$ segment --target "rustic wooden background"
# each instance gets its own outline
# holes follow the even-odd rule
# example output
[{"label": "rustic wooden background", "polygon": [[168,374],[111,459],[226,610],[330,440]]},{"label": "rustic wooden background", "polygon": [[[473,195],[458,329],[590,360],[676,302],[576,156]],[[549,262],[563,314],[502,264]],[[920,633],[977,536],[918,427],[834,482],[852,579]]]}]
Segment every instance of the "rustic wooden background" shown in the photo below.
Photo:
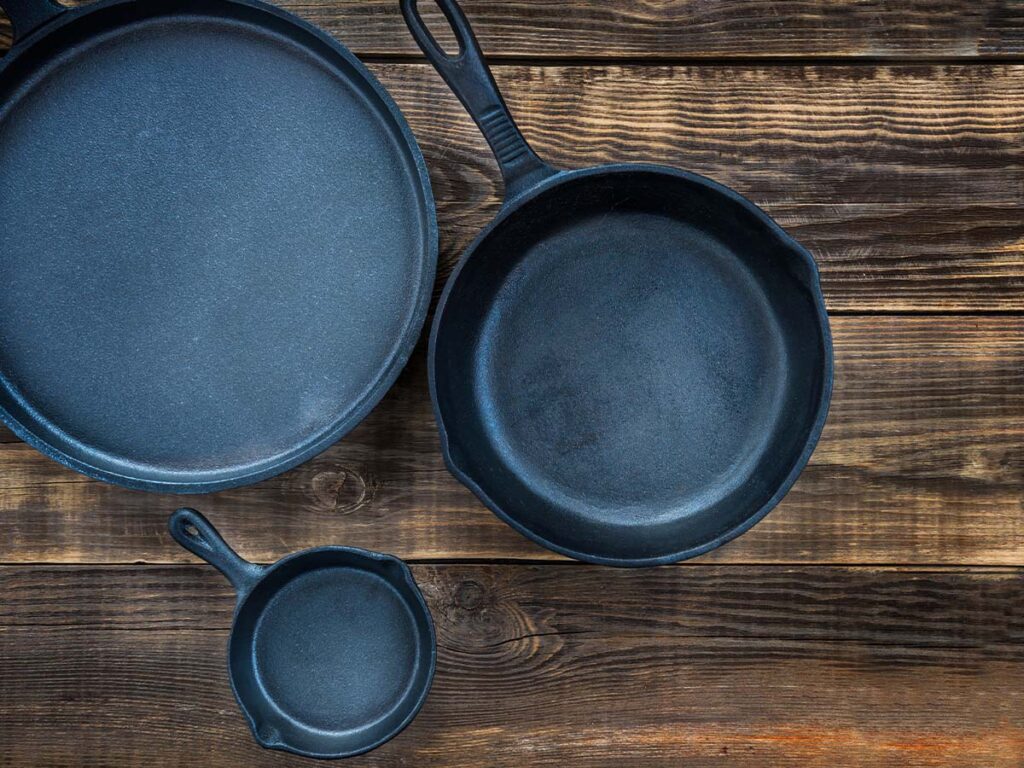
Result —
[{"label": "rustic wooden background", "polygon": [[[339,542],[388,551],[411,560],[438,624],[438,671],[421,717],[399,738],[351,766],[972,766],[1021,768],[1024,753],[1024,1],[995,0],[466,0],[465,5],[524,132],[546,158],[565,167],[632,159],[668,163],[714,177],[750,196],[810,247],[819,260],[835,336],[836,388],[828,427],[810,466],[780,508],[744,537],[695,562],[652,570],[625,571],[574,564],[541,550],[498,522],[444,471],[429,408],[422,348],[385,402],[346,441],[297,470],[250,488],[192,499],[249,558],[265,562],[302,547]],[[115,489],[63,470],[0,430],[0,766],[286,766],[308,762],[255,747],[229,691],[223,654],[233,602],[227,583],[170,541],[164,520],[181,499]],[[283,5],[334,33],[368,61],[405,111],[427,156],[439,205],[444,277],[466,243],[497,210],[501,184],[481,136],[412,44],[392,0],[290,0]]]}]

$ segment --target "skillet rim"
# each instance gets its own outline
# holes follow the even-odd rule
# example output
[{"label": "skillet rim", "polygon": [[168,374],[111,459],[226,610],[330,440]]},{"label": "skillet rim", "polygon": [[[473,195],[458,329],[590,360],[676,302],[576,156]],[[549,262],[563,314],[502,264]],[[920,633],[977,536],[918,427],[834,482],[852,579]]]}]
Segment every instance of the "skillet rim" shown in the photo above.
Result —
[{"label": "skillet rim", "polygon": [[[154,11],[142,10],[152,16],[217,15],[216,7],[241,7],[274,17],[315,40],[297,40],[297,44],[318,58],[323,58],[312,46],[313,41],[327,47],[332,55],[340,57],[357,77],[345,79],[381,112],[382,122],[394,127],[387,132],[404,145],[398,152],[406,157],[420,197],[419,213],[424,220],[422,253],[419,260],[420,278],[407,323],[389,356],[380,364],[376,379],[347,415],[313,437],[257,463],[224,476],[224,471],[217,471],[218,478],[183,480],[145,478],[105,469],[74,456],[39,435],[0,404],[0,421],[25,443],[48,458],[83,475],[133,490],[181,494],[203,494],[246,486],[275,477],[310,460],[346,436],[376,408],[403,371],[423,331],[436,279],[439,245],[439,229],[429,171],[415,135],[394,100],[370,70],[341,41],[304,19],[283,9],[260,0],[207,0],[199,10],[186,3],[180,10],[167,10],[165,6]],[[118,6],[137,6],[139,0],[101,0],[83,6],[67,7],[19,41],[0,59],[0,81],[22,55],[53,33],[92,14]],[[9,385],[9,378],[0,371],[0,387],[27,412],[34,415],[38,410]],[[159,470],[164,475],[182,477],[203,473]],[[133,466],[129,456],[119,458],[121,469]],[[107,25],[97,34],[107,34],[122,25]],[[56,50],[57,56],[69,50],[65,47]],[[274,32],[266,24],[259,27]],[[43,417],[40,423],[52,423]],[[78,443],[73,438],[66,445]],[[26,75],[36,72],[35,66]]]},{"label": "skillet rim", "polygon": [[[650,163],[615,163],[570,170],[559,170],[519,195],[506,200],[496,216],[479,234],[462,255],[447,280],[438,303],[431,326],[428,350],[428,380],[433,412],[440,436],[442,457],[449,472],[501,520],[530,540],[554,552],[583,562],[618,567],[646,567],[670,564],[702,555],[717,548],[747,532],[777,506],[793,486],[807,464],[820,439],[829,411],[834,381],[834,354],[831,330],[820,282],[820,271],[813,255],[763,210],[738,192],[705,176],[669,166]],[[612,557],[586,552],[558,544],[532,530],[504,511],[454,459],[437,393],[436,368],[437,339],[451,293],[464,267],[479,247],[497,227],[521,209],[526,203],[567,182],[606,175],[637,172],[663,175],[705,187],[738,205],[765,226],[777,240],[806,265],[809,278],[801,281],[814,298],[815,314],[821,334],[823,358],[821,394],[816,405],[815,416],[803,450],[771,497],[743,521],[709,541],[667,554],[650,557]]]},{"label": "skillet rim", "polygon": [[[260,747],[316,759],[341,759],[358,756],[374,750],[396,737],[406,729],[418,715],[428,698],[436,671],[437,641],[433,617],[408,564],[396,555],[341,545],[329,545],[305,549],[291,553],[268,565],[263,566],[256,582],[238,595],[226,648],[228,677],[234,698],[248,725],[253,738]],[[415,605],[425,619],[427,634],[426,640],[430,647],[425,680],[416,700],[400,723],[374,742],[351,751],[319,753],[300,749],[280,740],[267,740],[258,732],[255,720],[238,692],[234,667],[231,654],[237,619],[252,595],[263,581],[280,568],[295,561],[322,554],[347,555],[370,561],[398,564],[401,579],[415,597]],[[340,566],[358,568],[378,576],[395,588],[400,576],[379,574],[360,566]],[[301,571],[306,574],[318,569],[314,568]]]}]

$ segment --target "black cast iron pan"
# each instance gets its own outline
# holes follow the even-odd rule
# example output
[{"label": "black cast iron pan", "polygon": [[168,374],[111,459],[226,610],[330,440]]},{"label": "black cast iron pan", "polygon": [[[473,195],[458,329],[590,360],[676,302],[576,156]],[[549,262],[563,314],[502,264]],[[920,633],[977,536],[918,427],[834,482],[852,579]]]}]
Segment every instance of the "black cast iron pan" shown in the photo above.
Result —
[{"label": "black cast iron pan", "polygon": [[91,476],[136,488],[196,493],[246,484],[278,473],[316,454],[350,430],[377,403],[403,366],[422,327],[435,273],[436,224],[428,174],[411,132],[389,97],[361,63],[338,42],[288,13],[254,0],[107,0],[69,10],[47,0],[0,0],[13,20],[17,43],[0,64],[0,414],[19,436],[54,459]]},{"label": "black cast iron pan", "polygon": [[417,42],[472,115],[498,159],[506,186],[505,206],[465,254],[445,287],[430,338],[430,385],[447,465],[500,518],[540,544],[575,558],[614,565],[653,565],[702,554],[749,529],[780,501],[807,462],[824,425],[832,383],[832,353],[828,322],[814,259],[763,212],[736,193],[705,178],[671,168],[649,165],[615,165],[559,172],[542,162],[525,142],[496,87],[464,15],[453,0],[438,1],[456,36],[460,51],[449,57],[422,23],[415,0],[402,0],[403,13]]},{"label": "black cast iron pan", "polygon": [[238,598],[228,648],[229,674],[233,691],[257,741],[263,746],[317,758],[340,758],[368,752],[395,736],[411,722],[427,697],[435,666],[435,637],[430,614],[407,566],[395,557],[347,547],[324,547],[293,554],[265,568],[243,560],[223,540],[206,518],[193,509],[179,509],[170,517],[169,530],[177,542],[221,571],[236,589]]}]

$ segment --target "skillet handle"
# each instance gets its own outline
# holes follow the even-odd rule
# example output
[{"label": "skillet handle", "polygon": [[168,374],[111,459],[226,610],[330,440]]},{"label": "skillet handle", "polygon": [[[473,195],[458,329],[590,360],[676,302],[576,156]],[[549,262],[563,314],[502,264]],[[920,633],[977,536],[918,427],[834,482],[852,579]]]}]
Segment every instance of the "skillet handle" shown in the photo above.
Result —
[{"label": "skillet handle", "polygon": [[62,12],[66,8],[53,0],[0,0],[0,5],[9,17],[13,26],[14,41],[18,42],[26,37],[37,28]]},{"label": "skillet handle", "polygon": [[466,17],[455,0],[435,0],[452,28],[459,45],[458,54],[453,56],[446,53],[426,26],[419,12],[416,0],[401,0],[402,13],[415,40],[430,62],[458,97],[487,140],[499,164],[504,179],[506,201],[512,200],[544,179],[558,172],[538,158],[521,133],[497,87]]},{"label": "skillet handle", "polygon": [[212,565],[225,575],[235,588],[240,599],[252,589],[262,576],[264,568],[243,559],[228,545],[209,521],[198,511],[188,508],[180,508],[171,515],[168,525],[172,537],[183,547]]}]

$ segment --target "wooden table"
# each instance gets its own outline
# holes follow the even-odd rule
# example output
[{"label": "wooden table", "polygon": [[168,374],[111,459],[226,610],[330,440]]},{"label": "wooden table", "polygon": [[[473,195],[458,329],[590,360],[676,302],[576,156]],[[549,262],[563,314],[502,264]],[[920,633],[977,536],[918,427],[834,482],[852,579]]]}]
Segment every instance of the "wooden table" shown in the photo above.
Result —
[{"label": "wooden table", "polygon": [[[667,163],[709,175],[749,195],[808,246],[819,259],[835,337],[836,387],[830,420],[811,465],[781,506],[754,530],[715,553],[678,566],[632,571],[583,566],[542,551],[497,521],[444,471],[428,401],[422,348],[382,405],[344,442],[297,470],[254,487],[186,501],[204,510],[247,557],[265,562],[302,547],[339,542],[388,551],[412,561],[438,626],[438,670],[430,698],[417,721],[395,741],[350,765],[411,766],[1024,766],[1024,2],[1017,0],[466,0],[466,7],[524,132],[546,158],[565,167],[633,159]],[[281,766],[306,762],[256,748],[228,690],[224,649],[233,603],[227,582],[171,542],[165,517],[182,499],[131,492],[94,482],[51,463],[2,430],[0,453],[0,765]],[[333,32],[366,59],[405,111],[425,151],[439,205],[444,277],[470,239],[497,210],[501,184],[484,142],[441,81],[417,54],[392,0],[293,0],[285,6]]]}]

